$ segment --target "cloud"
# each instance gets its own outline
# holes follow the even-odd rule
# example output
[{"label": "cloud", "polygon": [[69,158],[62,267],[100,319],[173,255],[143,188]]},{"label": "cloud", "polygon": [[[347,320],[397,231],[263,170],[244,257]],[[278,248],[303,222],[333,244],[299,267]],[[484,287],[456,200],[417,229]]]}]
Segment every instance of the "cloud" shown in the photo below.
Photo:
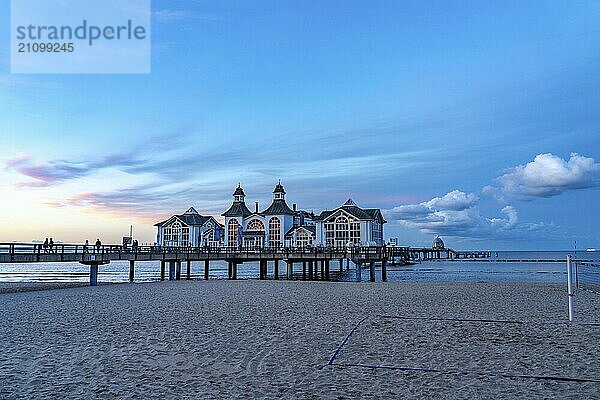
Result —
[{"label": "cloud", "polygon": [[20,182],[15,185],[19,188],[27,188],[44,187],[67,180],[83,176],[88,172],[89,168],[70,163],[58,161],[53,161],[46,163],[35,163],[27,156],[20,155],[10,159],[5,162],[5,169],[9,171],[15,171],[24,176],[32,179],[34,181]]},{"label": "cloud", "polygon": [[430,200],[417,204],[402,205],[384,211],[385,217],[391,221],[395,221],[406,228],[417,229],[423,234],[432,235],[437,234],[445,236],[476,239],[485,239],[505,237],[513,237],[518,234],[545,229],[547,225],[540,223],[536,224],[526,223],[520,225],[517,210],[509,204],[500,210],[500,216],[488,217],[482,215],[478,203],[479,199],[476,194],[454,190],[441,197],[436,197]]},{"label": "cloud", "polygon": [[526,199],[553,197],[566,191],[591,188],[600,186],[600,164],[595,162],[593,158],[584,157],[576,153],[571,154],[569,160],[564,160],[557,156],[550,153],[537,155],[532,162],[511,168],[507,172],[496,179],[500,187],[488,186],[484,188],[484,192],[499,197],[514,197]]}]

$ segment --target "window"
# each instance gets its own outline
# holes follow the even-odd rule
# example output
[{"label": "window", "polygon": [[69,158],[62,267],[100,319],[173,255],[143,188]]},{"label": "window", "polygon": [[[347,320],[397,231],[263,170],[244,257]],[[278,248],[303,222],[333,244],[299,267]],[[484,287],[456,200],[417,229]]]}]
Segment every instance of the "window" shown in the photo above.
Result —
[{"label": "window", "polygon": [[180,242],[181,225],[179,222],[175,222],[171,227],[172,231],[172,235],[171,244],[173,246],[178,246]]},{"label": "window", "polygon": [[186,246],[190,245],[189,227],[183,227],[181,231],[182,233],[181,240],[181,244],[182,246]]},{"label": "window", "polygon": [[383,239],[382,230],[382,226],[383,225],[378,222],[374,222],[373,225],[373,241],[375,241],[378,245],[382,244]]},{"label": "window", "polygon": [[348,243],[349,237],[349,225],[348,220],[349,219],[342,215],[337,217],[335,221],[335,247],[344,247]]},{"label": "window", "polygon": [[210,229],[204,232],[203,237],[203,239],[204,245],[208,245],[212,242],[214,241],[214,229]]},{"label": "window", "polygon": [[326,245],[329,246],[334,246],[335,223],[325,223],[325,227]]},{"label": "window", "polygon": [[238,244],[238,227],[239,225],[237,219],[233,219],[229,221],[228,226],[228,245],[231,246],[237,246]]},{"label": "window", "polygon": [[165,227],[163,231],[163,245],[168,245],[168,241],[169,243],[172,239],[172,233],[171,227]]},{"label": "window", "polygon": [[269,221],[269,247],[281,247],[281,226],[280,221],[277,217],[272,217]]},{"label": "window", "polygon": [[325,235],[325,242],[327,246],[344,247],[349,243],[360,244],[361,239],[360,234],[360,221],[356,221],[350,218],[345,215],[341,214],[332,223],[332,221],[324,223]]},{"label": "window", "polygon": [[349,241],[355,244],[360,244],[360,222],[351,222],[350,224],[349,237]]},{"label": "window", "polygon": [[261,221],[257,219],[253,219],[248,223],[247,228],[249,230],[265,231],[265,227],[264,225]]},{"label": "window", "polygon": [[296,238],[296,246],[299,247],[304,247],[309,246],[313,244],[313,240],[312,236],[303,229],[299,229],[297,233]]}]

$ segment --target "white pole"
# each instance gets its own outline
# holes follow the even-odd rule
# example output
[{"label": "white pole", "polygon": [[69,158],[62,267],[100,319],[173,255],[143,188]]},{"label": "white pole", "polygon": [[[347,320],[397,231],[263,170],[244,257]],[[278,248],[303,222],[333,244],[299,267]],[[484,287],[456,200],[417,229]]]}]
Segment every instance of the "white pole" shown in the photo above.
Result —
[{"label": "white pole", "polygon": [[569,304],[568,302],[569,312],[569,321],[573,321],[573,302],[574,292],[573,287],[572,264],[571,256],[569,254],[567,257],[567,274],[568,294],[568,298]]}]

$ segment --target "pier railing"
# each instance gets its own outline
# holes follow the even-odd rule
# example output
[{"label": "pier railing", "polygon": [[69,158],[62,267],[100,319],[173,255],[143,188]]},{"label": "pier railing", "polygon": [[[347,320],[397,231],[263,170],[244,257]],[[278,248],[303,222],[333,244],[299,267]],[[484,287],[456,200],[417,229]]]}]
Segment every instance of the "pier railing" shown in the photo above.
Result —
[{"label": "pier railing", "polygon": [[298,247],[259,248],[222,246],[216,247],[204,246],[200,247],[144,245],[138,246],[127,246],[111,244],[96,245],[92,244],[73,244],[59,243],[49,247],[39,243],[0,243],[0,262],[54,262],[83,261],[89,258],[100,260],[139,260],[178,259],[196,260],[213,259],[232,259],[239,258],[248,260],[257,259],[308,259],[312,258],[325,259],[345,258],[355,260],[359,262],[364,261],[381,260],[385,258],[408,257],[407,248],[379,246],[331,247],[314,246]]}]

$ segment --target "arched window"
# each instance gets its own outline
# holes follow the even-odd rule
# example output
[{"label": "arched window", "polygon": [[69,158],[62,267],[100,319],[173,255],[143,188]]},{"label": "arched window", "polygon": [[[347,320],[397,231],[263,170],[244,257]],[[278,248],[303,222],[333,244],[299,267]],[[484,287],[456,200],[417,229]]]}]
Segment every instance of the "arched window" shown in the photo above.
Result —
[{"label": "arched window", "polygon": [[248,223],[247,228],[249,230],[265,231],[265,227],[264,225],[261,221],[257,219],[253,219]]},{"label": "arched window", "polygon": [[349,227],[348,218],[343,215],[341,215],[336,218],[335,223],[335,247],[341,247],[346,246],[349,238]]},{"label": "arched window", "polygon": [[231,246],[237,246],[238,244],[238,229],[239,225],[237,219],[233,219],[229,221],[228,226],[228,245]]},{"label": "arched window", "polygon": [[272,217],[269,221],[269,247],[281,247],[281,225],[280,220],[276,217]]}]

